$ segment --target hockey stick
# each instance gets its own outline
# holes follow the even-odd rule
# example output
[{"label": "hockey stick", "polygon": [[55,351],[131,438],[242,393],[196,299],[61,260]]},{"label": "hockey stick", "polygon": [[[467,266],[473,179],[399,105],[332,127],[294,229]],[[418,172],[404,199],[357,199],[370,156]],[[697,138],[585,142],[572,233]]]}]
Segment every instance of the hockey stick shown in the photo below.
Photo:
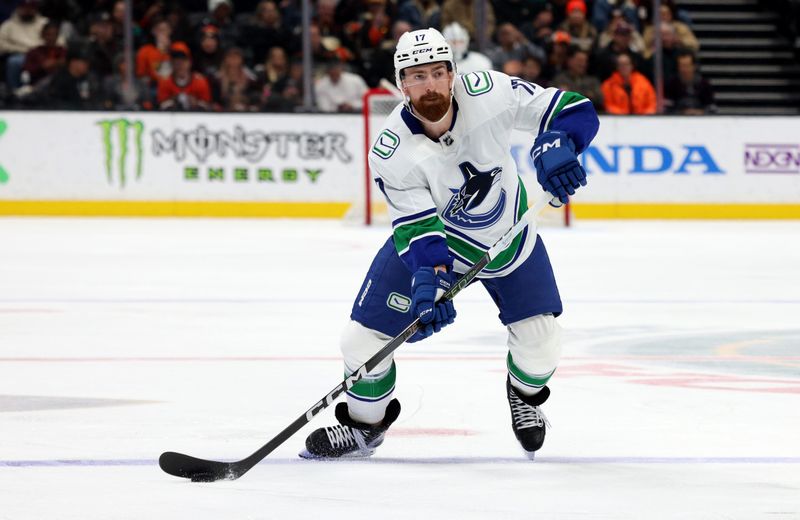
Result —
[{"label": "hockey stick", "polygon": [[[313,419],[316,415],[329,406],[341,395],[363,378],[389,355],[416,333],[420,325],[418,318],[404,330],[390,341],[352,374],[271,440],[249,456],[239,461],[227,462],[205,460],[174,452],[164,452],[159,459],[159,464],[162,470],[171,475],[190,479],[195,482],[210,482],[220,480],[235,480],[243,475]],[[551,194],[545,192],[514,226],[510,229],[443,295],[443,299],[452,299],[474,279],[496,256],[510,245],[513,239],[529,225],[533,223],[533,231],[536,232],[535,217],[548,203],[552,198]]]}]

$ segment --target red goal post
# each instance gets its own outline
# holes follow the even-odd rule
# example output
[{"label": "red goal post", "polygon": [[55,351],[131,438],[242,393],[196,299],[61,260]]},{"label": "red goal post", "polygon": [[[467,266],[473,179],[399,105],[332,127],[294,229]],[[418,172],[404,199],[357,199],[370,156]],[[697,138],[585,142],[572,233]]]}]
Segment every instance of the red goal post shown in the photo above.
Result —
[{"label": "red goal post", "polygon": [[[348,220],[368,225],[389,223],[387,206],[381,195],[374,188],[373,177],[370,171],[368,159],[372,145],[384,124],[386,118],[402,100],[396,88],[387,81],[382,83],[383,87],[371,89],[365,94],[363,100],[364,156],[362,193],[354,202],[353,207],[348,215]],[[542,212],[537,220],[543,225],[552,226],[571,226],[571,213],[569,205],[557,209],[549,207]],[[527,186],[530,192],[531,186]]]}]

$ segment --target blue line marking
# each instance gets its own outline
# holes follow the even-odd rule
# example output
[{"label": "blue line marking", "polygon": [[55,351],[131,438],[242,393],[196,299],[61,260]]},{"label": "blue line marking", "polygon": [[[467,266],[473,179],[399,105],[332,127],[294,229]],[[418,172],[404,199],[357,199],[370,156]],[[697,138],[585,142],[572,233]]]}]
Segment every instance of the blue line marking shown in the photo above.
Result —
[{"label": "blue line marking", "polygon": [[[567,464],[675,464],[688,465],[711,464],[800,464],[800,457],[773,457],[769,456],[753,457],[669,457],[623,456],[572,457],[560,456],[536,456],[536,463]],[[116,467],[157,466],[157,459],[56,459],[54,460],[0,460],[0,467],[28,468],[35,467]],[[363,462],[372,463],[403,464],[465,464],[500,464],[517,463],[530,464],[529,460],[523,457],[433,457],[383,458],[378,456]],[[302,459],[292,457],[265,459],[266,464],[284,464],[307,463]],[[216,459],[226,461],[230,459]]]},{"label": "blue line marking", "polygon": [[[131,304],[243,304],[297,304],[306,305],[310,303],[339,304],[352,301],[346,298],[196,298],[51,298],[24,298],[4,299],[0,298],[0,305],[61,304],[118,304],[122,305]],[[642,304],[665,305],[678,304],[683,305],[738,304],[796,305],[800,304],[800,299],[743,299],[739,300],[731,299],[700,299],[696,300],[680,299],[658,299],[646,300],[633,298],[621,299],[612,299],[577,298],[568,300],[569,303],[595,304]]]}]

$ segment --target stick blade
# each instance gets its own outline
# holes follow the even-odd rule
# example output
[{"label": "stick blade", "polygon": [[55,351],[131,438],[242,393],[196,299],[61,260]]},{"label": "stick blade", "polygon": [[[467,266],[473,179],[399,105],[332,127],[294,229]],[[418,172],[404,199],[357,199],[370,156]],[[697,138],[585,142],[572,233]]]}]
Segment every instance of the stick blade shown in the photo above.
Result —
[{"label": "stick blade", "polygon": [[194,482],[212,482],[220,480],[236,480],[240,475],[233,463],[213,461],[192,457],[184,454],[173,452],[164,452],[159,458],[159,465],[163,471],[171,475],[192,480]]}]

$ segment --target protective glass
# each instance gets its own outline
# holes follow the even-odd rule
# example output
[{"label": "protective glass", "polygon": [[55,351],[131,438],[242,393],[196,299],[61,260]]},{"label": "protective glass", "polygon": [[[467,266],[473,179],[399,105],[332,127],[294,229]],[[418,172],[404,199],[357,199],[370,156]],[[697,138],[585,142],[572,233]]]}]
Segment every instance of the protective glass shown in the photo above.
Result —
[{"label": "protective glass", "polygon": [[446,65],[442,65],[442,66],[429,69],[406,71],[403,80],[404,85],[408,88],[427,84],[439,86],[440,85],[446,85],[450,79]]}]

